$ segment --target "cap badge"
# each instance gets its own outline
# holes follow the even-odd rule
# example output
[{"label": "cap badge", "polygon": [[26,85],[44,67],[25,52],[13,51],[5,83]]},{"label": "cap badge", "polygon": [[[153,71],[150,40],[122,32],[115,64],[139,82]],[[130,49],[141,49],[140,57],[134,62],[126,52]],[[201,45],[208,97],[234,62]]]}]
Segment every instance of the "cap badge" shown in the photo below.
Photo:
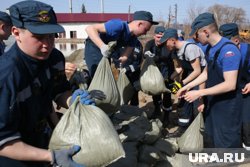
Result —
[{"label": "cap badge", "polygon": [[43,11],[39,12],[39,19],[41,22],[45,22],[45,23],[50,21],[50,18],[48,14],[48,11]]}]

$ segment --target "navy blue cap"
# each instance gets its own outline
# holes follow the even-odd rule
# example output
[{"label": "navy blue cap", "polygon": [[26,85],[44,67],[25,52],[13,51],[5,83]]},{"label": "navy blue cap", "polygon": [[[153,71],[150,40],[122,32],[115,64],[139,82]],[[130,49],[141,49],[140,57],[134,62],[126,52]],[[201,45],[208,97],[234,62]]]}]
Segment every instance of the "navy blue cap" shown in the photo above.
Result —
[{"label": "navy blue cap", "polygon": [[209,13],[205,12],[207,13],[203,13],[196,17],[191,26],[191,30],[192,29],[190,34],[188,35],[193,36],[196,31],[201,28],[210,24],[215,23],[215,19],[213,14]]},{"label": "navy blue cap", "polygon": [[156,34],[163,33],[164,33],[165,29],[165,27],[163,26],[157,26],[155,29],[154,33]]},{"label": "navy blue cap", "polygon": [[166,42],[169,38],[173,38],[177,39],[178,37],[177,29],[172,28],[168,28],[168,29],[164,31],[164,35],[161,37],[160,42],[161,43],[162,43]]},{"label": "navy blue cap", "polygon": [[57,19],[55,13],[53,9],[50,5],[37,1],[28,1],[30,0],[26,1],[19,2],[13,5],[9,8],[10,16],[12,20],[13,25],[19,28],[23,28],[28,29],[31,33],[38,34],[48,34],[64,32],[64,28],[58,24],[57,23]]},{"label": "navy blue cap", "polygon": [[150,12],[146,11],[136,11],[133,16],[133,20],[142,20],[147,21],[154,25],[160,24],[157,22],[153,21],[153,16]]},{"label": "navy blue cap", "polygon": [[230,39],[235,36],[238,35],[239,35],[239,31],[238,26],[236,23],[226,23],[228,24],[224,24],[220,26],[219,31],[222,36],[227,38]]},{"label": "navy blue cap", "polygon": [[10,16],[5,12],[0,11],[0,20],[4,22],[4,23],[11,24],[12,24],[12,22]]}]

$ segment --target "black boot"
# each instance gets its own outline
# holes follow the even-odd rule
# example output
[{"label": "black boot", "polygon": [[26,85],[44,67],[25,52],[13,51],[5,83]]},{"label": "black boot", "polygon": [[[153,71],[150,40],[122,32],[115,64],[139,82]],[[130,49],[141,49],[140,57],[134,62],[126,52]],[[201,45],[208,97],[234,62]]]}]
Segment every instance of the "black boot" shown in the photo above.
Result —
[{"label": "black boot", "polygon": [[169,113],[170,112],[166,111],[163,110],[164,115],[162,123],[163,123],[163,128],[166,128],[169,123]]},{"label": "black boot", "polygon": [[161,108],[163,112],[164,116],[162,121],[164,129],[165,128],[166,128],[169,123],[169,113],[172,112],[172,106],[168,107],[164,107],[162,104]]},{"label": "black boot", "polygon": [[188,127],[185,127],[179,126],[177,130],[172,133],[169,133],[164,137],[169,138],[175,138],[179,137],[184,133],[187,128]]},{"label": "black boot", "polygon": [[157,107],[156,105],[153,113],[149,118],[149,119],[153,119],[160,118],[161,114],[161,110],[159,106],[157,104]]}]

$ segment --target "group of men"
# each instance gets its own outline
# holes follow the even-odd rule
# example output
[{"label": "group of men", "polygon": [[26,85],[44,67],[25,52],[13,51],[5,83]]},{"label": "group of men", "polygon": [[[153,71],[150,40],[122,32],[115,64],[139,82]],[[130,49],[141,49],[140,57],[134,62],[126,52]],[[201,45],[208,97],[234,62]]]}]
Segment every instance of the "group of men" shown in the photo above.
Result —
[{"label": "group of men", "polygon": [[[127,74],[134,87],[139,77],[140,65],[144,55],[153,58],[164,78],[166,84],[177,97],[181,98],[178,107],[182,109],[179,113],[178,123],[181,129],[177,132],[182,133],[191,122],[193,118],[193,110],[197,108],[200,113],[204,111],[205,121],[205,131],[204,135],[205,147],[232,148],[242,148],[242,139],[245,147],[250,146],[250,114],[247,110],[249,106],[250,82],[250,52],[249,45],[241,41],[238,32],[238,26],[233,23],[222,25],[219,29],[212,13],[202,13],[192,22],[190,35],[195,42],[189,42],[178,39],[178,34],[176,29],[159,26],[155,28],[154,39],[148,42],[144,50],[137,37],[144,35],[149,31],[152,25],[157,25],[151,13],[146,11],[138,11],[134,13],[133,19],[130,23],[117,19],[113,19],[104,23],[88,26],[86,30],[88,37],[85,48],[85,58],[91,77],[93,77],[99,62],[103,56],[109,59],[112,58],[123,72]],[[22,1],[12,5],[9,9],[10,15],[0,12],[0,39],[1,44],[0,69],[1,73],[0,78],[0,166],[22,167],[43,166],[83,167],[71,159],[81,148],[76,145],[71,148],[62,150],[47,150],[49,137],[46,121],[54,114],[52,101],[56,102],[59,106],[67,108],[80,95],[80,102],[85,105],[95,105],[95,93],[79,89],[72,91],[65,74],[65,60],[63,54],[58,50],[54,48],[54,40],[57,33],[64,32],[64,28],[57,23],[55,12],[51,6],[38,1]],[[166,128],[169,120],[168,114],[172,111],[171,93],[163,93],[163,95],[153,95],[155,109],[151,118],[156,118],[162,110],[164,114],[163,122]],[[7,39],[11,32],[15,39],[15,43],[7,52],[3,53],[4,48],[3,40]],[[111,53],[108,45],[109,41],[117,41],[115,53]],[[138,90],[130,104],[138,105]],[[200,48],[197,43],[207,47],[205,51]],[[176,135],[167,134],[169,138]],[[172,63],[174,58],[177,64]]]}]

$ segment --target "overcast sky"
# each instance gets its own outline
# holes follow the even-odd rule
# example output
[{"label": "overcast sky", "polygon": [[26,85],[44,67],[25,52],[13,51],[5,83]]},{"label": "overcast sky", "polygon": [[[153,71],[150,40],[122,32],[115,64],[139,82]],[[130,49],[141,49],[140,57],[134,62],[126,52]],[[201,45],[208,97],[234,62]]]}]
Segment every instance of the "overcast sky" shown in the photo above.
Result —
[{"label": "overcast sky", "polygon": [[[73,12],[77,13],[81,12],[81,6],[84,2],[87,13],[98,13],[102,11],[101,5],[101,1],[103,1],[104,7],[104,13],[127,13],[130,5],[131,12],[139,10],[146,10],[152,12],[155,20],[162,20],[163,18],[166,22],[167,17],[168,19],[169,8],[171,5],[172,13],[174,15],[174,5],[177,4],[177,19],[180,24],[187,18],[187,10],[193,7],[201,7],[206,8],[215,4],[220,4],[244,9],[246,13],[248,19],[250,20],[250,0],[211,0],[207,1],[203,0],[72,0],[72,4]],[[70,0],[39,0],[42,2],[52,5],[54,8],[55,12],[60,13],[64,13],[69,12],[69,4]],[[1,0],[0,10],[3,11],[10,6],[15,3],[21,0]]]}]

